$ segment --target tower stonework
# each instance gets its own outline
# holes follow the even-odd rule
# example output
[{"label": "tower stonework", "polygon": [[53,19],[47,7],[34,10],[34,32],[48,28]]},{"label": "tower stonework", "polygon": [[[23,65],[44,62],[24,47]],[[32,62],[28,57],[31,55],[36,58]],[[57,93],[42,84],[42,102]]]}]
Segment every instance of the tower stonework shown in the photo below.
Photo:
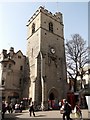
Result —
[{"label": "tower stonework", "polygon": [[57,101],[62,99],[66,97],[67,86],[66,79],[66,66],[65,53],[64,42],[64,38],[63,27],[64,29],[62,14],[59,12],[53,14],[47,10],[42,7],[39,7],[39,8],[34,14],[28,21],[27,26],[28,31],[27,36],[27,56],[29,63],[30,72],[29,74],[30,82],[29,80],[30,85],[29,90],[29,98],[32,98],[32,101],[37,105],[41,105],[42,109],[48,108],[48,101]]}]

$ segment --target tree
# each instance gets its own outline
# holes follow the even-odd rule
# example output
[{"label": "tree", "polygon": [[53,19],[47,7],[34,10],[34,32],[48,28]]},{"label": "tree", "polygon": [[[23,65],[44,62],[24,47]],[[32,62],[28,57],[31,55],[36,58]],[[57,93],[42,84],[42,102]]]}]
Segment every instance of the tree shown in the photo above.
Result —
[{"label": "tree", "polygon": [[[78,90],[77,89],[77,76],[81,76],[81,81],[83,77],[83,76],[85,73],[83,70],[84,66],[89,62],[88,55],[88,50],[90,49],[86,46],[86,42],[79,34],[75,34],[71,36],[71,40],[68,40],[66,43],[66,54],[67,68],[67,73],[70,79],[72,79],[74,82],[74,91]],[[82,85],[81,86],[82,88]]]}]

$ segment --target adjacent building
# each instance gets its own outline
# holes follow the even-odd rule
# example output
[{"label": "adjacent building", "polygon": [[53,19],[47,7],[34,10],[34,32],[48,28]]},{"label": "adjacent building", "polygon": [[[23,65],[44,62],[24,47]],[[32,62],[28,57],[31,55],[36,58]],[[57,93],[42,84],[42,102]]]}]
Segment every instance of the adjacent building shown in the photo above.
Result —
[{"label": "adjacent building", "polygon": [[3,49],[1,54],[0,55],[0,87],[2,90],[2,100],[8,101],[9,102],[14,99],[21,99],[23,94],[23,86],[25,79],[25,64],[26,58],[20,50],[19,51],[15,53],[14,50],[14,49],[12,46],[9,51],[8,53],[7,50]]}]

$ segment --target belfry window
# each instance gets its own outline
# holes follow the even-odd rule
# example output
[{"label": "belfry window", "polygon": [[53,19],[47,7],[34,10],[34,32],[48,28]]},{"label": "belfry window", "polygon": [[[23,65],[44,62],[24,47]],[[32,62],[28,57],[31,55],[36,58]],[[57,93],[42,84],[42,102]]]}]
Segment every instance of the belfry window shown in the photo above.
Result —
[{"label": "belfry window", "polygon": [[5,81],[3,79],[2,81],[2,86],[4,86],[5,85]]},{"label": "belfry window", "polygon": [[32,27],[32,35],[35,31],[35,24],[33,22]]},{"label": "belfry window", "polygon": [[53,23],[51,21],[49,24],[49,31],[52,32],[53,32]]}]

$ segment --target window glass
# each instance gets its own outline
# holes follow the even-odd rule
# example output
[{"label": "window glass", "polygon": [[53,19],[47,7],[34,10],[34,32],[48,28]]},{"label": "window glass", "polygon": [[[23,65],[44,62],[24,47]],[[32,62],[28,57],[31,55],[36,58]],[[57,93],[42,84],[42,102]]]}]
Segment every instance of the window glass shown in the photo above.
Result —
[{"label": "window glass", "polygon": [[8,68],[10,69],[11,68],[11,64],[9,64]]},{"label": "window glass", "polygon": [[32,35],[35,31],[35,24],[33,22],[32,27]]},{"label": "window glass", "polygon": [[3,79],[2,81],[2,85],[5,85],[5,81]]},{"label": "window glass", "polygon": [[21,59],[21,56],[19,54],[18,58]]},{"label": "window glass", "polygon": [[53,32],[53,23],[51,21],[49,24],[49,31],[52,32]]},{"label": "window glass", "polygon": [[23,66],[20,66],[20,70],[23,70]]}]

